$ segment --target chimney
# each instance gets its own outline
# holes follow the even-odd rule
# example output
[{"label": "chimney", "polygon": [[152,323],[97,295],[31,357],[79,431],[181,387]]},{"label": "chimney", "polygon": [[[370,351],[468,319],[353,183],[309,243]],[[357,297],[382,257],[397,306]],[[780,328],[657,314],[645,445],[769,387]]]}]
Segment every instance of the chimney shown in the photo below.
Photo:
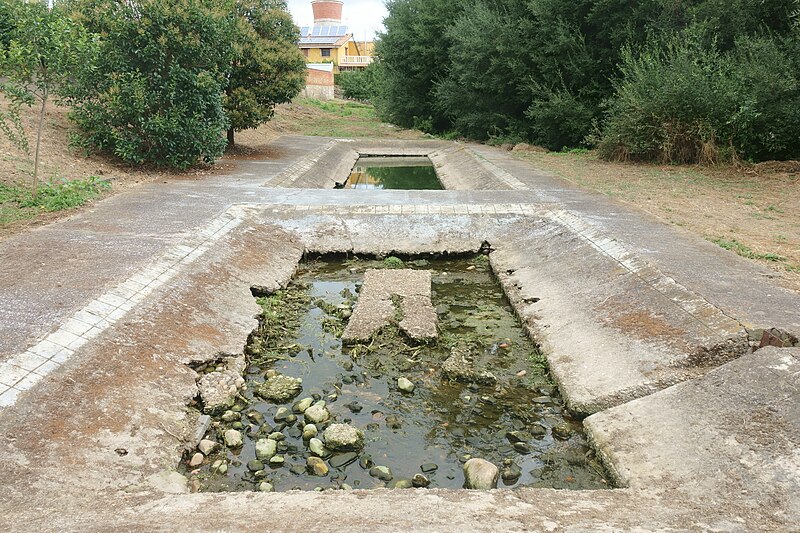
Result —
[{"label": "chimney", "polygon": [[314,25],[340,25],[342,22],[343,1],[339,0],[313,0],[311,2],[314,15]]}]

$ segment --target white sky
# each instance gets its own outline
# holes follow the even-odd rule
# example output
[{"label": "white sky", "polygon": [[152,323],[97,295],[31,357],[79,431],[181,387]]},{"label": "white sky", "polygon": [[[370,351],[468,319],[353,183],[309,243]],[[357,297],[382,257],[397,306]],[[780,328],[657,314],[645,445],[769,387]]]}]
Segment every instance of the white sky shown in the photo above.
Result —
[{"label": "white sky", "polygon": [[[354,34],[356,40],[365,40],[365,35],[368,40],[373,40],[376,32],[383,30],[382,22],[387,13],[383,0],[344,0],[343,15],[343,23],[349,27],[349,31]],[[313,14],[311,6],[311,0],[286,0],[295,22],[299,27],[313,25]]]}]

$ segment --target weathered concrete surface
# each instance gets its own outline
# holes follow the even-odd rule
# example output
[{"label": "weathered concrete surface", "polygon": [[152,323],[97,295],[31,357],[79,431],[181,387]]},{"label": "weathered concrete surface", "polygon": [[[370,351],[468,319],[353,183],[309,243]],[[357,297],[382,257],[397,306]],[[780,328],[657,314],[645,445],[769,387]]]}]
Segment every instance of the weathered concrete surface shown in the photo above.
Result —
[{"label": "weathered concrete surface", "polygon": [[[323,147],[329,140],[288,138],[276,145],[286,152],[273,162],[244,161],[235,175],[204,180],[156,184],[111,199],[74,218],[0,243],[0,359],[14,355],[166,250],[190,239],[203,224],[228,212],[233,204],[247,205],[236,228],[176,271],[137,305],[18,398],[15,405],[0,410],[0,522],[6,530],[71,531],[233,530],[242,527],[242,509],[255,509],[276,518],[273,529],[303,532],[335,528],[351,531],[592,531],[596,530],[785,531],[796,529],[800,514],[789,490],[799,485],[788,469],[796,464],[798,415],[785,399],[798,396],[797,373],[762,358],[797,352],[765,349],[713,369],[734,354],[748,327],[800,333],[800,298],[774,285],[766,270],[706,242],[595,195],[584,193],[488,147],[470,147],[492,164],[496,175],[508,174],[530,186],[530,191],[343,191],[272,189],[260,186],[303,154]],[[183,362],[239,352],[258,312],[248,289],[253,285],[275,288],[288,281],[303,251],[392,252],[418,253],[477,250],[485,239],[495,248],[492,262],[526,324],[544,346],[565,393],[589,412],[667,389],[591,418],[592,432],[608,436],[607,452],[630,489],[591,492],[536,490],[477,493],[461,491],[392,491],[310,494],[185,494],[186,485],[171,472],[180,458],[182,440],[192,440],[196,423],[184,407],[196,392],[195,375]],[[674,476],[645,469],[656,453],[673,458]],[[735,436],[761,438],[772,423],[782,431],[746,447]],[[672,427],[682,427],[676,455],[666,448]],[[729,440],[699,438],[706,429]],[[632,437],[631,445],[613,436],[619,430]],[[778,367],[771,383],[765,373],[770,366]],[[725,483],[708,483],[720,470]],[[720,372],[724,379],[714,390],[710,385]],[[736,463],[726,468],[714,453]],[[670,416],[661,432],[657,416]]]},{"label": "weathered concrete surface", "polygon": [[[354,311],[344,331],[342,338],[344,342],[367,342],[382,328],[390,323],[398,311],[402,317],[398,324],[400,330],[413,340],[424,341],[436,339],[438,318],[431,301],[431,272],[423,270],[397,269],[386,269],[382,270],[370,269],[365,272],[364,279]],[[397,307],[393,300],[394,296],[399,299]]]},{"label": "weathered concrete surface", "polygon": [[680,384],[655,394],[589,417],[585,423],[591,437],[618,480],[624,485],[636,489],[658,488],[677,491],[696,501],[728,505],[732,516],[756,512],[787,527],[796,528],[800,514],[800,364],[800,348],[780,349],[770,347],[739,359],[710,372],[702,378]]},{"label": "weathered concrete surface", "polygon": [[[653,477],[622,490],[583,492],[536,490],[474,492],[431,490],[262,494],[187,494],[184,481],[169,472],[179,462],[182,442],[192,436],[195,422],[183,406],[196,393],[195,374],[183,363],[243,346],[257,310],[248,288],[255,284],[277,287],[288,281],[303,250],[319,250],[322,242],[331,242],[329,236],[315,240],[333,220],[344,220],[344,232],[353,231],[338,248],[369,248],[385,240],[385,226],[370,215],[314,216],[253,209],[248,220],[167,285],[47,379],[47,385],[30,390],[17,405],[0,411],[0,462],[6,469],[0,488],[0,516],[10,530],[33,529],[40,531],[170,530],[223,531],[239,529],[241,509],[256,509],[271,516],[292,516],[270,526],[279,531],[316,531],[334,528],[350,531],[587,531],[604,530],[751,531],[788,530],[800,517],[790,502],[776,511],[748,503],[750,494],[719,489],[698,499],[673,480]],[[417,241],[416,230],[424,226],[438,233],[438,241],[445,249],[458,243],[480,247],[480,238],[490,236],[501,246],[503,236],[521,235],[532,229],[519,215],[503,214],[492,217],[445,217],[409,216],[403,226],[394,221],[396,246],[404,248]],[[670,415],[674,424],[703,411],[709,400],[705,395],[689,396],[686,402],[676,402]],[[742,422],[737,402],[720,400],[715,416]],[[749,489],[769,493],[771,478],[753,476]],[[660,432],[641,433],[639,447],[659,446]],[[783,380],[784,397],[798,394],[797,382]],[[741,358],[733,373],[741,375],[751,358]],[[598,417],[591,428],[599,435],[605,426]],[[465,242],[456,227],[475,233]],[[304,231],[287,231],[287,227],[305,223]],[[712,439],[705,453],[710,454],[720,443]],[[329,509],[324,523],[319,518],[319,509]],[[761,398],[767,408],[771,399],[766,390]],[[620,465],[634,463],[621,453]],[[704,425],[683,429],[700,433]],[[748,381],[740,379],[742,395]],[[791,431],[786,438],[797,443]]]}]

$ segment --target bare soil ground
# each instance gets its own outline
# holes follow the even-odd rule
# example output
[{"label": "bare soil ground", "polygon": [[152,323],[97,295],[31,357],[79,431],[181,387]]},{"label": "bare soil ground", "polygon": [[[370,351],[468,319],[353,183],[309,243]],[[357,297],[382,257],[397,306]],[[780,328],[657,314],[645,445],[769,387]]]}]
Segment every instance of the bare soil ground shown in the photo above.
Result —
[{"label": "bare soil ground", "polygon": [[[315,100],[298,100],[293,103],[279,106],[273,120],[257,129],[237,133],[235,147],[214,165],[200,166],[184,172],[147,167],[133,167],[108,154],[85,154],[70,147],[70,134],[74,129],[67,116],[68,109],[51,105],[46,115],[40,161],[40,177],[41,181],[85,179],[95,176],[110,181],[112,187],[97,199],[123,191],[142,183],[163,180],[187,180],[198,179],[211,174],[223,174],[235,168],[236,160],[270,158],[270,142],[283,135],[291,134],[342,137],[399,138],[419,138],[423,136],[420,132],[405,130],[380,122],[371,106],[344,101],[322,102]],[[74,213],[75,209],[52,212],[31,208],[22,208],[0,202],[0,239],[29,228],[49,223]],[[4,136],[0,134],[0,184],[30,187],[33,165],[31,158],[21,152]],[[37,109],[25,110],[24,124],[32,145]],[[0,106],[5,106],[5,101],[0,100]],[[80,209],[85,209],[91,200]]]},{"label": "bare soil ground", "polygon": [[538,167],[553,172],[582,188],[596,191],[637,207],[669,223],[682,227],[742,256],[762,263],[775,270],[783,285],[800,292],[800,162],[769,162],[747,166],[699,166],[681,165],[671,166],[605,162],[592,153],[552,153],[522,152],[517,155]]}]

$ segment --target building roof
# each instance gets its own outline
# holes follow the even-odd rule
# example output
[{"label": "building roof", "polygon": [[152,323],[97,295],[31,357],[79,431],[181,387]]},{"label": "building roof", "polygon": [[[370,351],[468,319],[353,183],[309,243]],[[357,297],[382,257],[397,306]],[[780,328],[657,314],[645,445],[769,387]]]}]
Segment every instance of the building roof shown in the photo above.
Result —
[{"label": "building roof", "polygon": [[342,46],[348,42],[353,35],[347,34],[339,37],[335,36],[331,37],[321,37],[301,38],[299,44],[300,48],[330,48]]},{"label": "building roof", "polygon": [[334,67],[334,63],[308,63],[306,66],[308,69],[329,72],[333,72]]},{"label": "building roof", "polygon": [[345,35],[348,33],[348,27],[339,25],[317,25],[313,26],[305,26],[301,28],[301,38],[312,37],[337,37]]}]

